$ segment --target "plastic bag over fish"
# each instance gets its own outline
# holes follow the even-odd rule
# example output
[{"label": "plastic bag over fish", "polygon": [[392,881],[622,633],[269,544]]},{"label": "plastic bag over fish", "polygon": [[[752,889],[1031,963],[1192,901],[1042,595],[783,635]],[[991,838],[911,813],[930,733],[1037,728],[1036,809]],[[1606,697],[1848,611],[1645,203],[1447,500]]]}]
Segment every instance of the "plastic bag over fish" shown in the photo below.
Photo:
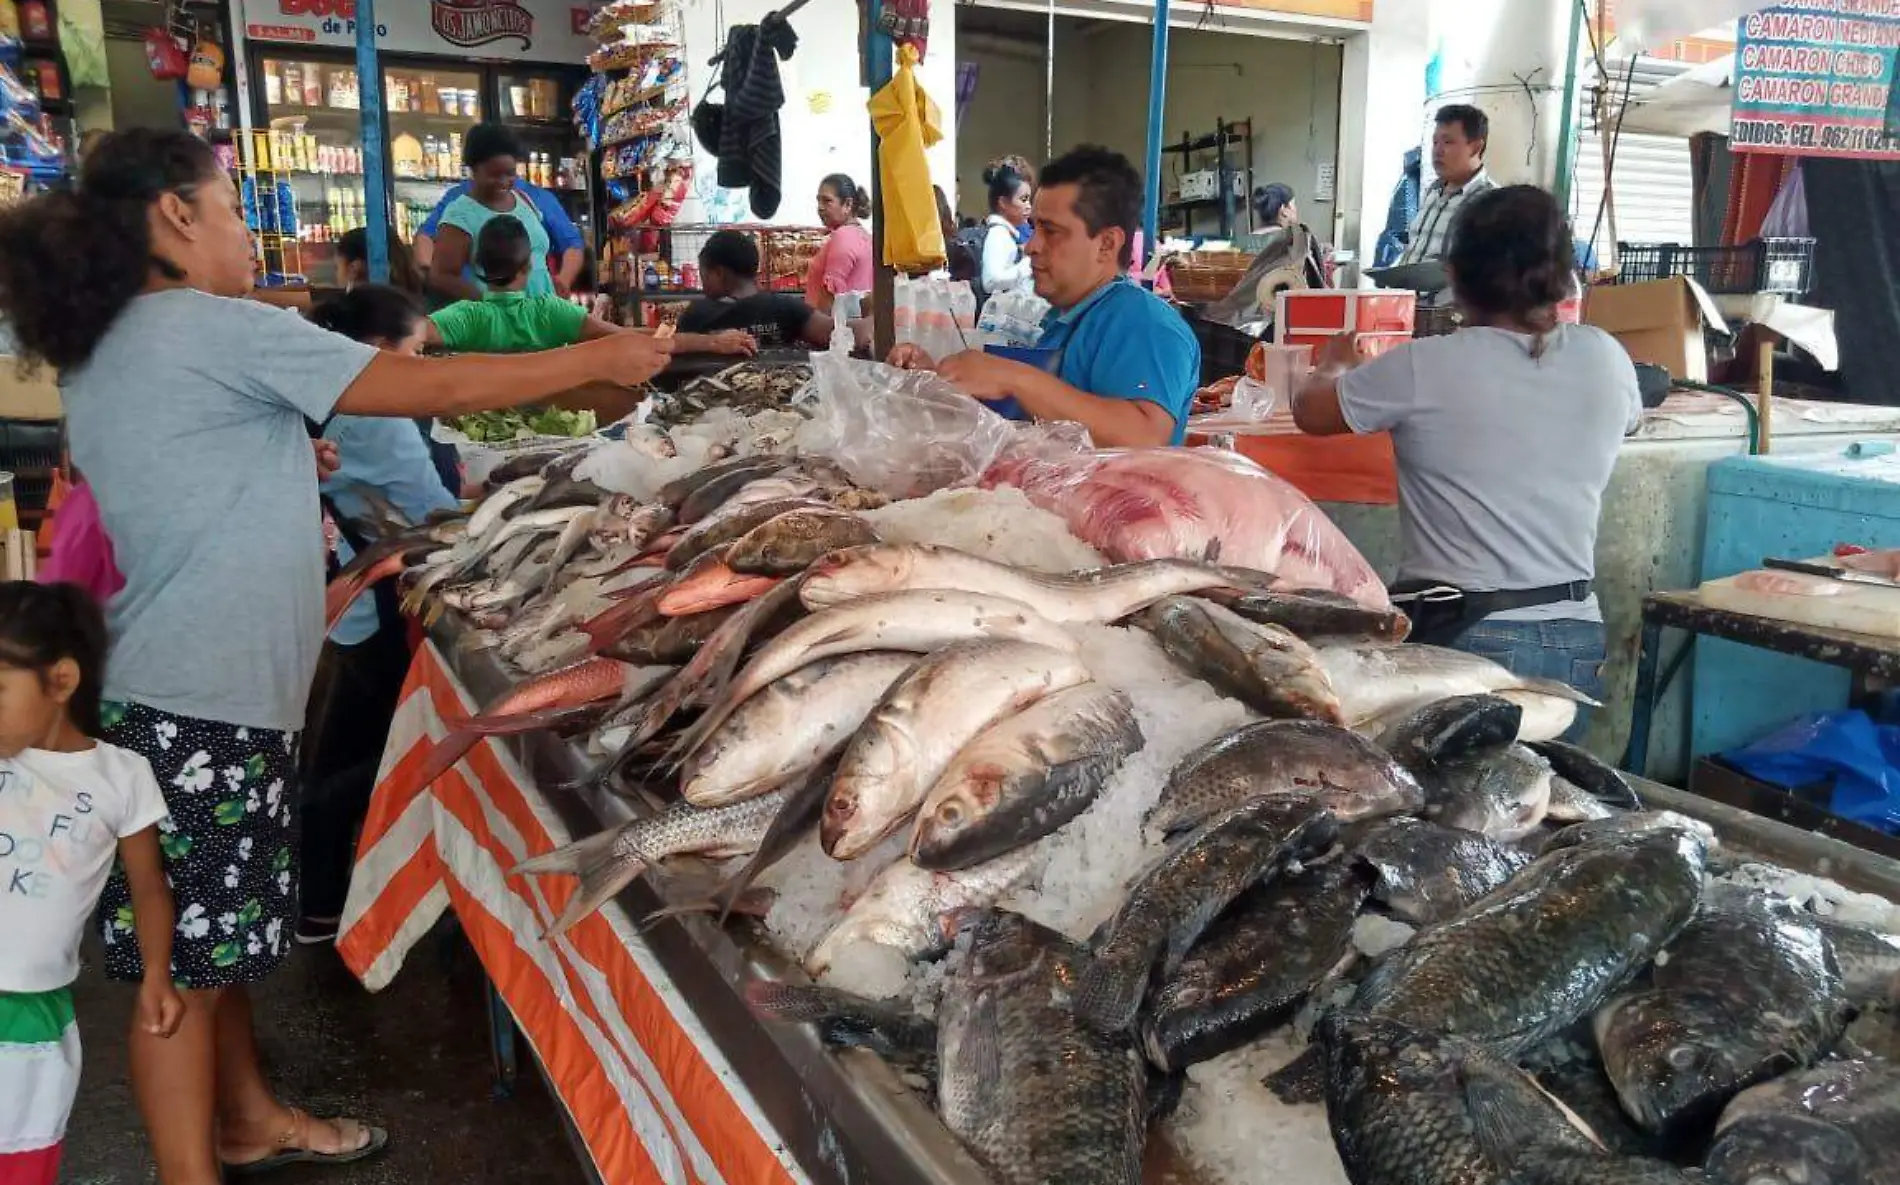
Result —
[{"label": "plastic bag over fish", "polygon": [[1160,448],[1092,452],[1066,458],[1006,456],[983,476],[984,487],[1012,486],[1021,489],[1032,502],[1063,517],[1072,532],[1118,563],[1158,558],[1213,559],[1220,563],[1273,572],[1285,587],[1326,588],[1374,608],[1390,607],[1381,577],[1321,510],[1290,484],[1237,453],[1213,449]]},{"label": "plastic bag over fish", "polygon": [[796,446],[801,454],[826,456],[836,461],[855,483],[895,498],[920,497],[949,486],[971,483],[993,463],[1013,437],[1012,424],[930,372],[901,370],[884,364],[816,353],[812,354],[813,379],[796,403],[812,417],[799,433]]}]

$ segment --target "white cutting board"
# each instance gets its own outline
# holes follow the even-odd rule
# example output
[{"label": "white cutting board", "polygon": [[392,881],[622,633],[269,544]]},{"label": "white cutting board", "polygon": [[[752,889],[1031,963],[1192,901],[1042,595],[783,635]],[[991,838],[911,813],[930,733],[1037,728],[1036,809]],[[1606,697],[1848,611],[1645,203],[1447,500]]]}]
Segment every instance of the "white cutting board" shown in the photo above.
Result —
[{"label": "white cutting board", "polygon": [[[1700,599],[1710,608],[1780,620],[1798,624],[1843,630],[1888,638],[1900,638],[1900,589],[1797,576],[1796,580],[1811,587],[1833,586],[1839,590],[1832,595],[1806,595],[1766,592],[1741,586],[1738,582],[1756,573],[1746,573],[1703,583],[1699,590]],[[1810,561],[1821,565],[1835,562],[1830,556]],[[1777,578],[1795,574],[1775,572]]]}]

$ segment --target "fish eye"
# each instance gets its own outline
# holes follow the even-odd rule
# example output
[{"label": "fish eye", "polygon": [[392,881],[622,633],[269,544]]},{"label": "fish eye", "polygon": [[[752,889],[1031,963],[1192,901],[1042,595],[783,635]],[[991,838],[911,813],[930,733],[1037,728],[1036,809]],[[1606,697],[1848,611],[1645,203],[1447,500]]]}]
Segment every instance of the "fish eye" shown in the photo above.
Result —
[{"label": "fish eye", "polygon": [[1681,1045],[1671,1048],[1666,1055],[1666,1060],[1669,1066],[1678,1070],[1687,1070],[1695,1066],[1700,1060],[1700,1052],[1696,1047],[1689,1045]]},{"label": "fish eye", "polygon": [[937,813],[938,821],[943,825],[952,827],[959,826],[964,820],[964,811],[959,803],[951,801],[941,805]]}]

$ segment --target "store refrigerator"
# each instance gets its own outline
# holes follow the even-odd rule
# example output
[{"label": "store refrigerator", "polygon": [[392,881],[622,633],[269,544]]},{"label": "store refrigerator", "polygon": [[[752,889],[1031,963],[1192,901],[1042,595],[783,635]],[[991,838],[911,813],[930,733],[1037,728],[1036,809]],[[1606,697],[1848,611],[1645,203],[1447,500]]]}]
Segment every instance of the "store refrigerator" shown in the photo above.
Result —
[{"label": "store refrigerator", "polygon": [[555,192],[591,244],[594,220],[584,143],[570,120],[572,94],[586,75],[581,67],[463,63],[444,59],[385,55],[382,62],[388,195],[365,194],[359,81],[353,56],[348,51],[300,49],[254,44],[251,74],[258,126],[269,130],[274,174],[292,186],[303,275],[314,285],[336,285],[335,240],[366,221],[367,202],[386,197],[392,226],[406,243],[447,191],[465,177],[461,156],[468,128],[487,118],[500,118],[522,143],[518,174]]}]

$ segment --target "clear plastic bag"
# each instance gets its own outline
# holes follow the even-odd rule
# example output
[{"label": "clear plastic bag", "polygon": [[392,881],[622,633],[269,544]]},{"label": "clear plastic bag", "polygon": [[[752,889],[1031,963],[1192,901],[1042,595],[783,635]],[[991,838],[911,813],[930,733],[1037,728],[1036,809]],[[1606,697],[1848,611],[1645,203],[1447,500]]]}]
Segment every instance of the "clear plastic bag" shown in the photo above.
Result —
[{"label": "clear plastic bag", "polygon": [[915,344],[933,358],[944,358],[965,349],[978,347],[980,342],[975,331],[975,298],[967,282],[934,277],[913,279],[899,275],[896,281],[893,300],[894,340],[899,344]]},{"label": "clear plastic bag", "polygon": [[1073,533],[1119,563],[1160,557],[1205,560],[1273,572],[1283,587],[1330,589],[1373,608],[1388,608],[1390,603],[1381,577],[1322,511],[1290,484],[1239,454],[1213,449],[1161,448],[1092,452],[1061,458],[1007,456],[983,476],[984,487],[1011,486],[1021,489],[1032,502],[1063,517]]},{"label": "clear plastic bag", "polygon": [[1034,347],[1041,338],[1043,320],[1050,308],[1050,304],[1028,289],[1013,289],[992,294],[985,303],[977,322],[987,344],[1021,347]]},{"label": "clear plastic bag", "polygon": [[834,459],[855,482],[895,498],[919,497],[949,486],[972,483],[993,463],[1015,436],[1013,425],[931,372],[904,370],[827,353],[812,355],[813,379],[795,403],[811,417],[797,435],[796,451]]}]

